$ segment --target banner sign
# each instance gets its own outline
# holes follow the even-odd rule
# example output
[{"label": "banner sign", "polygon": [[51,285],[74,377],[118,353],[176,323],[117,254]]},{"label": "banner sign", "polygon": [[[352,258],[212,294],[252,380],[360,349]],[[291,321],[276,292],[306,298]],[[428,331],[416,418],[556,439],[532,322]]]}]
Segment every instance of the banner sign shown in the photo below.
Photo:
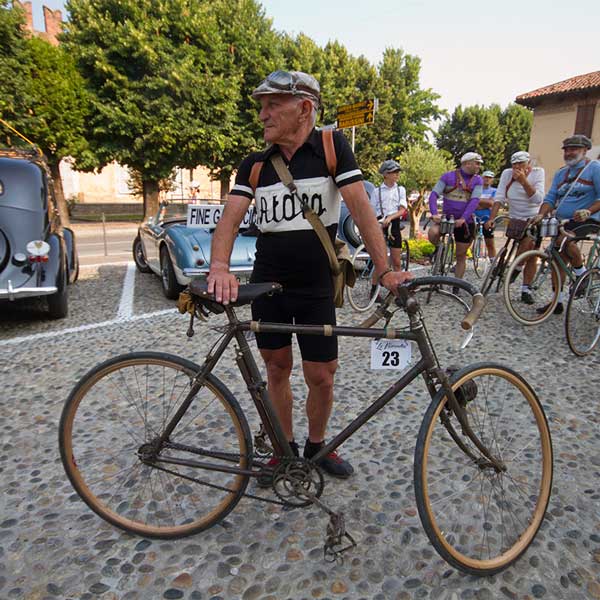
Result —
[{"label": "banner sign", "polygon": [[[187,227],[210,228],[214,228],[223,214],[224,205],[214,204],[188,204],[187,223]],[[240,226],[240,229],[249,227],[251,223],[255,221],[255,207],[253,206],[248,209]]]}]

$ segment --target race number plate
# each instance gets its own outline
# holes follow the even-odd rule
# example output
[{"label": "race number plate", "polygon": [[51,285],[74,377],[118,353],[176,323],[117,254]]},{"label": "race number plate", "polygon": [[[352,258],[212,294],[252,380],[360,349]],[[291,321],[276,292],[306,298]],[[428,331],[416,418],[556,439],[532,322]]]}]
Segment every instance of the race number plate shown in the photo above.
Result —
[{"label": "race number plate", "polygon": [[380,339],[371,341],[371,369],[404,369],[410,362],[412,349],[410,341],[401,339]]}]

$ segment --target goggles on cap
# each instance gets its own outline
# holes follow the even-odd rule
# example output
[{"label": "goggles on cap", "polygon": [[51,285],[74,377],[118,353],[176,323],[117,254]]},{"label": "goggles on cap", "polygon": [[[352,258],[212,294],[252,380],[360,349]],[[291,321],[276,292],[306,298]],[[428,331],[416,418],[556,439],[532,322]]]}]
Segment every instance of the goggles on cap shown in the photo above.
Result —
[{"label": "goggles on cap", "polygon": [[469,161],[475,161],[480,163],[484,163],[483,162],[482,156],[478,153],[474,152],[466,152],[461,158],[461,163],[463,163]]},{"label": "goggles on cap", "polygon": [[493,178],[495,176],[494,172],[487,170],[482,173],[482,177],[489,177]]},{"label": "goggles on cap", "polygon": [[528,152],[524,151],[519,151],[514,153],[513,153],[510,160],[511,164],[519,163],[524,162],[528,162],[530,159],[530,155]]},{"label": "goggles on cap", "polygon": [[298,71],[294,71],[290,72],[281,70],[277,70],[269,74],[252,93],[252,98],[257,98],[263,95],[274,94],[291,94],[297,96],[304,96],[314,100],[319,106],[321,101],[320,92],[320,87],[316,79],[306,73]]}]

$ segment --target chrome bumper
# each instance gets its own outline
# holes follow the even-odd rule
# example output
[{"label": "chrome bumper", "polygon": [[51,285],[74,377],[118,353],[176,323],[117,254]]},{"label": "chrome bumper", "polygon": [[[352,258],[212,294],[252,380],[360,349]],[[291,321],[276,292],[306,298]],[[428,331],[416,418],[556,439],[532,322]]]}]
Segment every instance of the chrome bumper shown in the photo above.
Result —
[{"label": "chrome bumper", "polygon": [[[183,269],[183,275],[187,277],[200,276],[207,276],[209,272],[210,268],[208,267],[206,268],[187,268]],[[230,267],[229,272],[234,273],[251,273],[253,269],[252,264],[247,267],[243,266]]]},{"label": "chrome bumper", "polygon": [[24,287],[14,288],[10,280],[7,283],[7,288],[0,288],[0,299],[14,300],[18,298],[34,297],[55,294],[58,290],[56,286],[33,287]]}]

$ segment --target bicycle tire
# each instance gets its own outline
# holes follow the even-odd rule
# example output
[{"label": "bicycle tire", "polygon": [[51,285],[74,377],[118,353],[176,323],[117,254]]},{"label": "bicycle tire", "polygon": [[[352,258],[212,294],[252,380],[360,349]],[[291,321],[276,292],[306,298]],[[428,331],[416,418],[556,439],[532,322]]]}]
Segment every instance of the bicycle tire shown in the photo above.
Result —
[{"label": "bicycle tire", "polygon": [[475,238],[472,254],[473,269],[477,277],[481,278],[483,274],[481,267],[480,259],[482,259],[482,247],[483,243],[482,236],[478,234]]},{"label": "bicycle tire", "polygon": [[373,268],[372,261],[368,258],[362,258],[360,255],[365,252],[365,247],[362,243],[355,251],[352,257],[351,263],[356,275],[355,285],[352,287],[347,287],[347,294],[349,302],[353,309],[359,312],[364,312],[370,309],[373,305],[381,288],[378,282],[373,293],[371,291]]},{"label": "bicycle tire", "polygon": [[600,338],[600,269],[594,268],[587,271],[577,282],[570,295],[567,306],[565,320],[565,330],[567,342],[572,352],[578,356],[584,356],[590,353],[596,346]]},{"label": "bicycle tire", "polygon": [[410,248],[407,240],[405,238],[402,242],[402,254],[401,267],[403,271],[408,271],[410,264]]},{"label": "bicycle tire", "polygon": [[505,245],[499,251],[494,259],[490,263],[487,268],[481,284],[481,293],[485,296],[488,294],[503,266],[507,250]]},{"label": "bicycle tire", "polygon": [[[506,470],[498,472],[463,432],[454,413],[449,409],[445,392],[440,390],[430,404],[424,416],[417,439],[414,466],[415,492],[420,519],[427,535],[437,552],[454,567],[472,575],[489,576],[505,569],[525,552],[540,528],[549,502],[552,485],[553,452],[549,427],[542,407],[533,389],[519,374],[499,364],[485,362],[469,366],[455,373],[451,378],[452,390],[460,390],[469,423],[477,436],[504,465]],[[461,442],[474,456],[469,456],[460,446]]]},{"label": "bicycle tire", "polygon": [[445,246],[445,251],[443,257],[443,261],[441,275],[446,276],[451,272],[451,268],[454,262],[455,246],[454,238],[450,236],[449,237]]},{"label": "bicycle tire", "polygon": [[[164,353],[138,352],[116,357],[96,366],[78,382],[65,403],[59,425],[59,444],[62,463],[69,479],[81,499],[99,516],[120,529],[152,538],[171,539],[188,536],[208,528],[220,521],[237,505],[245,490],[250,476],[196,468],[163,462],[169,459],[183,459],[247,469],[251,463],[252,441],[247,421],[236,399],[224,384],[211,374],[169,438],[169,442],[186,446],[187,450],[164,447],[153,453],[152,445],[184,397],[200,367],[185,359]],[[204,486],[192,481],[190,477],[203,480]],[[159,469],[166,468],[176,473],[171,474]],[[225,458],[213,455],[228,452]]]},{"label": "bicycle tire", "polygon": [[[560,290],[560,274],[559,269],[554,260],[541,250],[530,250],[518,256],[512,263],[505,279],[503,291],[505,303],[510,314],[515,320],[524,325],[530,325],[542,323],[551,316],[558,302]],[[534,298],[534,304],[527,304],[521,301],[521,279],[515,271],[520,270],[523,274],[526,263],[531,259],[536,259],[538,262],[533,280],[529,286]]]}]

